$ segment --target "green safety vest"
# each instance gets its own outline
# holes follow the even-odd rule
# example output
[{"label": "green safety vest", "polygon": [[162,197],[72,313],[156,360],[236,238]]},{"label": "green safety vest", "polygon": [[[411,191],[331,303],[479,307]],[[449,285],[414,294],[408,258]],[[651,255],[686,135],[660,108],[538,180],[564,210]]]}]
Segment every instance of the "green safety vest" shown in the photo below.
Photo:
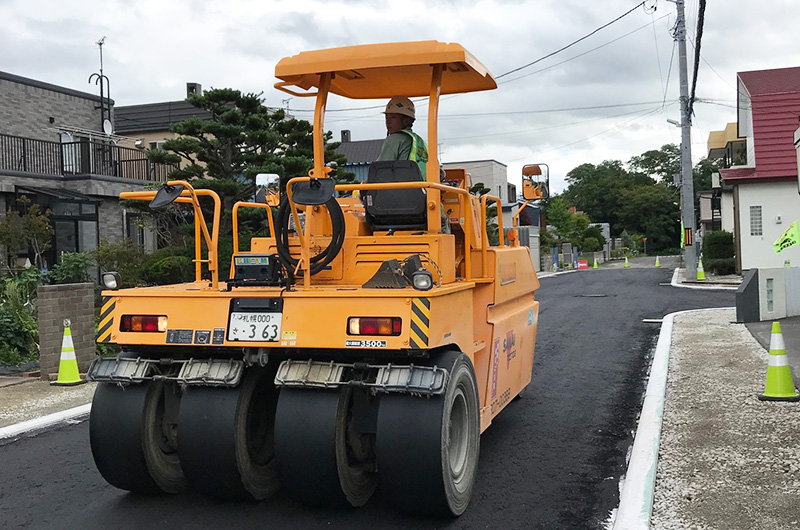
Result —
[{"label": "green safety vest", "polygon": [[427,147],[423,139],[418,135],[412,131],[407,129],[404,129],[398,132],[405,133],[411,137],[412,143],[411,150],[409,156],[409,160],[416,162],[420,169],[423,180],[424,182],[426,179],[426,164],[428,160],[428,152]]}]

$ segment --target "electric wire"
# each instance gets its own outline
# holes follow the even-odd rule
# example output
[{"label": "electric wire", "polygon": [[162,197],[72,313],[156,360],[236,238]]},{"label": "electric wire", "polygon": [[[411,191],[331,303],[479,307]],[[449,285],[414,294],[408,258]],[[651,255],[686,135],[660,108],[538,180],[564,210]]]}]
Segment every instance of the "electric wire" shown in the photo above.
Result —
[{"label": "electric wire", "polygon": [[562,61],[534,71],[509,79],[503,81],[498,83],[498,86],[504,85],[556,67],[586,55],[620,40],[637,32],[649,26],[653,25],[658,21],[669,16],[668,14],[654,20],[618,37],[596,47]]},{"label": "electric wire", "polygon": [[691,92],[688,104],[688,114],[690,117],[693,113],[693,105],[695,98],[698,73],[699,67],[701,43],[704,21],[704,16],[706,4],[706,0],[700,0],[699,3],[697,20],[696,43],[694,48],[695,54],[693,77]]},{"label": "electric wire", "polygon": [[591,32],[559,49],[543,56],[529,63],[506,72],[495,77],[495,79],[499,79],[513,73],[529,67],[557,54],[586,39],[605,28],[620,20],[640,7],[645,5],[645,1],[642,1],[631,9],[609,22],[597,28]]}]

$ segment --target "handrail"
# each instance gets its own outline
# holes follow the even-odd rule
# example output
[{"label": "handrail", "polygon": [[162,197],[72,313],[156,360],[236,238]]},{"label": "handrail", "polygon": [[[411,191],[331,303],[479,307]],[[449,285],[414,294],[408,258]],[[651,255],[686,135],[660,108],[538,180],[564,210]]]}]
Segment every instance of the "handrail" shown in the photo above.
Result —
[{"label": "handrail", "polygon": [[[240,207],[251,208],[262,208],[267,210],[268,214],[268,221],[271,237],[277,237],[275,230],[271,207],[267,204],[242,201],[238,201],[233,205],[232,212],[233,252],[232,256],[235,256],[239,251],[238,216],[238,210]],[[232,269],[229,277],[232,277],[233,269]]]},{"label": "handrail", "polygon": [[[212,190],[206,189],[194,189],[186,180],[167,181],[166,185],[171,186],[182,185],[184,188],[175,202],[192,204],[195,216],[195,251],[196,281],[201,281],[201,271],[202,263],[208,263],[213,289],[218,289],[218,271],[217,260],[221,204],[219,196]],[[211,197],[214,202],[214,212],[212,230],[210,234],[197,196],[204,196]],[[146,190],[148,191],[124,192],[120,193],[120,198],[132,200],[153,200],[158,190]],[[200,238],[201,234],[205,240],[208,251],[208,259],[202,259],[202,248]]]},{"label": "handrail", "polygon": [[313,97],[317,95],[319,91],[309,92],[299,92],[292,90],[287,87],[292,86],[298,86],[293,83],[288,81],[282,81],[274,83],[274,88],[275,88],[291,95],[298,97]]},{"label": "handrail", "polygon": [[524,210],[531,201],[532,200],[526,200],[526,202],[520,207],[518,209],[515,213],[512,218],[512,227],[515,234],[515,239],[513,240],[517,243],[512,246],[518,246],[519,244],[518,231],[517,220],[522,211]]},{"label": "handrail", "polygon": [[497,203],[498,212],[497,213],[499,238],[498,246],[502,248],[505,246],[504,241],[502,218],[502,206],[500,198],[486,194],[481,197],[481,216],[484,239],[484,243],[482,247],[481,257],[482,261],[482,272],[485,277],[487,273],[488,259],[488,253],[487,249],[488,245],[488,234],[486,228],[486,223],[487,201],[491,199]]},{"label": "handrail", "polygon": [[[465,222],[465,273],[468,280],[473,280],[470,245],[472,230],[480,229],[473,226],[471,195],[468,190],[461,188],[434,182],[414,181],[412,182],[371,183],[345,184],[336,184],[335,191],[344,191],[390,189],[435,189],[441,191],[453,192],[459,195],[459,200],[463,202],[462,212],[469,220]],[[308,238],[299,227],[301,226],[297,217],[296,206],[292,199],[292,188],[295,183],[311,181],[311,177],[304,176],[291,178],[287,183],[286,188],[287,199],[294,217],[298,237],[301,247],[301,259],[298,265],[298,271],[301,266],[305,272],[306,281],[310,282],[309,264],[306,257],[308,253],[307,244]],[[481,245],[483,272],[484,277],[486,273],[486,255],[488,244],[488,236],[485,229],[486,221],[486,203],[488,199],[494,200],[500,208],[501,201],[499,197],[484,195],[481,199],[481,215],[483,236]],[[498,212],[498,221],[500,233],[503,231],[502,216]],[[429,200],[428,208],[435,208],[435,203]],[[505,246],[503,239],[500,239],[499,246]],[[306,231],[310,224],[307,217],[306,222]]]}]

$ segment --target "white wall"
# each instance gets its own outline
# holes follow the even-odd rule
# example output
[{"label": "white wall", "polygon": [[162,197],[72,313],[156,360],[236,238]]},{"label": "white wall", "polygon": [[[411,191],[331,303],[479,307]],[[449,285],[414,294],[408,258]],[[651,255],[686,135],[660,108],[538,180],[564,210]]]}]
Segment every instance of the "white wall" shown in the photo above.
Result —
[{"label": "white wall", "polygon": [[[742,269],[781,267],[788,258],[794,266],[800,264],[800,245],[796,245],[777,254],[773,250],[772,244],[782,235],[794,220],[800,219],[800,198],[796,181],[788,180],[784,182],[743,184],[739,185],[739,215],[741,234]],[[751,236],[750,206],[761,206],[763,227],[761,236]],[[781,216],[781,223],[777,222],[777,216]]]},{"label": "white wall", "polygon": [[722,229],[731,233],[735,233],[734,214],[734,209],[733,192],[724,189],[721,196],[721,225]]},{"label": "white wall", "polygon": [[494,160],[483,160],[481,161],[471,161],[447,163],[441,163],[444,168],[464,168],[471,176],[473,186],[479,182],[483,183],[485,187],[491,189],[490,194],[501,199],[502,204],[507,204],[510,202],[516,202],[516,197],[507,197],[507,166]]}]

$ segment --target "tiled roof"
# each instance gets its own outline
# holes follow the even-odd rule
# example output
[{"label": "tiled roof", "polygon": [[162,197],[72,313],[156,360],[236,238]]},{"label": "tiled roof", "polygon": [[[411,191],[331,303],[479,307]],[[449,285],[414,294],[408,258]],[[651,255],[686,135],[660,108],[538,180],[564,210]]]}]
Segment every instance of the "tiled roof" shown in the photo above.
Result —
[{"label": "tiled roof", "polygon": [[185,101],[176,101],[157,103],[115,107],[115,131],[120,134],[136,132],[159,131],[169,130],[171,124],[189,119],[194,116],[203,119],[209,119],[211,115],[208,111],[195,107]]},{"label": "tiled roof", "polygon": [[758,71],[741,72],[737,75],[750,97],[750,112],[752,116],[752,138],[755,157],[754,164],[757,171],[752,177],[761,178],[779,178],[796,177],[798,173],[797,162],[797,152],[794,146],[794,132],[798,127],[798,116],[800,116],[800,67]]},{"label": "tiled roof", "polygon": [[737,73],[739,77],[751,96],[770,94],[775,94],[800,91],[800,67],[784,68],[742,72]]},{"label": "tiled roof", "polygon": [[345,142],[341,143],[336,152],[345,156],[347,159],[347,165],[369,164],[377,159],[381,151],[383,139],[378,139],[374,140],[368,140]]}]

